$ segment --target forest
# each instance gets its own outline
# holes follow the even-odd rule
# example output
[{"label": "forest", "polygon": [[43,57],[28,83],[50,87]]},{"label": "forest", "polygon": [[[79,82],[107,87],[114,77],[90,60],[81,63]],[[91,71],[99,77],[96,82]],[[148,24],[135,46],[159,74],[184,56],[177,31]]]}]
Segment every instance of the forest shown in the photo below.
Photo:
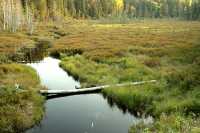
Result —
[{"label": "forest", "polygon": [[32,26],[31,26],[34,21],[47,21],[50,19],[54,21],[58,21],[65,17],[71,17],[84,19],[85,18],[96,19],[104,17],[120,17],[133,18],[131,19],[138,18],[176,18],[188,20],[198,20],[200,17],[200,0],[55,0],[11,0],[0,0],[0,29],[3,30],[7,29],[8,30],[15,31],[21,26],[26,24],[30,31]]}]

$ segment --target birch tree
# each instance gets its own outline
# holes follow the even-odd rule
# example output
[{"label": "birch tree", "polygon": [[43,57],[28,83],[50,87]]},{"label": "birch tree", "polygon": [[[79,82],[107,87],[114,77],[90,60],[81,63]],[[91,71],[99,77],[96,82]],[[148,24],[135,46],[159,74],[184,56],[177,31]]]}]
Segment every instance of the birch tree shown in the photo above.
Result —
[{"label": "birch tree", "polygon": [[26,11],[26,16],[25,23],[27,27],[27,29],[30,35],[32,35],[34,30],[34,26],[33,19],[34,19],[33,8],[32,10],[33,6],[31,9],[31,7],[27,1],[26,0],[25,6],[26,10],[25,13]]},{"label": "birch tree", "polygon": [[1,0],[1,10],[3,17],[2,15],[3,30],[8,30],[12,32],[16,32],[17,29],[19,29],[22,23],[23,19],[22,7],[21,0]]}]

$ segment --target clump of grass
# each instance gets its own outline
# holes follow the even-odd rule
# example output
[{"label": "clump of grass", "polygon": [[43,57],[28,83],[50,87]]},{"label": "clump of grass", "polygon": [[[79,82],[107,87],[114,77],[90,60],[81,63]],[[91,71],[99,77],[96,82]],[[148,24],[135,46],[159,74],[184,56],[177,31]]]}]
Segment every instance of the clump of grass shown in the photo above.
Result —
[{"label": "clump of grass", "polygon": [[149,58],[145,60],[144,59],[144,64],[147,66],[152,68],[161,66],[161,62],[159,58]]},{"label": "clump of grass", "polygon": [[7,55],[3,54],[0,54],[0,64],[7,63],[11,62],[10,61],[10,60]]},{"label": "clump of grass", "polygon": [[199,85],[200,84],[199,80],[200,82],[200,76],[199,78],[200,71],[199,69],[200,65],[199,65],[195,63],[191,64],[193,65],[188,65],[177,70],[178,69],[172,69],[168,74],[167,76],[166,74],[166,79],[169,83],[170,86],[178,86],[178,88],[180,88],[183,92],[188,91],[194,88],[194,87]]},{"label": "clump of grass", "polygon": [[38,38],[36,41],[38,42],[35,44],[37,48],[44,49],[45,49],[49,48],[53,46],[52,39],[46,38]]}]

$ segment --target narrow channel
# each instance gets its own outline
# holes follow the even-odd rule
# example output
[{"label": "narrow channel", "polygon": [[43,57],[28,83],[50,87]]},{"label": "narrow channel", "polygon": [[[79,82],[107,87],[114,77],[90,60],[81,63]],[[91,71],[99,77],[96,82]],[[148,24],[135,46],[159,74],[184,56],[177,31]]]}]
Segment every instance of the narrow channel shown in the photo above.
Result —
[{"label": "narrow channel", "polygon": [[[138,121],[138,119],[128,112],[125,113],[115,105],[113,106],[109,105],[106,99],[100,94],[85,94],[87,95],[82,95],[68,96],[60,98],[50,99],[46,101],[45,106],[46,110],[45,115],[43,119],[39,125],[27,131],[26,133],[127,133],[130,126],[134,123]],[[46,86],[49,89],[75,89],[75,86],[79,86],[81,84],[70,76],[63,70],[59,66],[60,60],[51,57],[47,57],[42,60],[36,63],[29,63],[28,65],[34,68],[37,72],[40,78],[42,85]]]}]

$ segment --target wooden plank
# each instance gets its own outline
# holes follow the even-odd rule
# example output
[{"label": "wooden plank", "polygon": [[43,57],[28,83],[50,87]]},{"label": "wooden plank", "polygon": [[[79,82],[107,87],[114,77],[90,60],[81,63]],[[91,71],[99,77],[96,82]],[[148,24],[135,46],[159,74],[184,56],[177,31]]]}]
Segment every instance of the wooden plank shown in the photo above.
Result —
[{"label": "wooden plank", "polygon": [[89,93],[98,91],[102,91],[100,90],[111,87],[119,87],[131,85],[138,85],[148,83],[154,83],[157,81],[155,80],[152,80],[148,81],[142,81],[138,82],[126,83],[123,84],[109,85],[100,86],[88,88],[77,89],[65,90],[40,90],[40,93],[46,95],[51,95],[58,94],[56,95],[63,94],[74,94]]}]

